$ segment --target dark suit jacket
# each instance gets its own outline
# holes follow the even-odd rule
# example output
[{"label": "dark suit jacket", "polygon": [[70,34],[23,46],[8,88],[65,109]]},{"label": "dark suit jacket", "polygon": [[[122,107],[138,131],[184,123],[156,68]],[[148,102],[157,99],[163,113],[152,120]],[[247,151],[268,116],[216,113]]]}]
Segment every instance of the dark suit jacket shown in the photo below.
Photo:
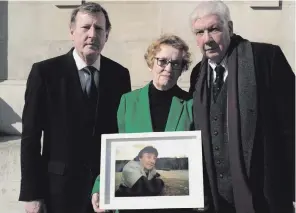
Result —
[{"label": "dark suit jacket", "polygon": [[[252,94],[249,89],[254,85],[246,84],[244,93],[246,97],[244,97],[245,103],[240,105],[239,111],[244,113],[241,123],[242,141],[248,141],[248,146],[242,144],[244,155],[248,185],[253,197],[253,204],[256,212],[265,213],[293,213],[292,203],[295,199],[295,104],[295,76],[284,55],[278,46],[261,43],[251,43],[253,52],[255,71],[257,89]],[[190,94],[194,93],[199,78],[201,62],[193,68],[190,80]],[[213,169],[207,164],[207,172],[209,175],[209,181],[213,198],[217,196],[217,192],[214,188],[216,179]],[[211,153],[208,148],[204,153],[206,161],[211,158]],[[196,127],[200,126],[200,121],[194,120]],[[204,143],[205,148],[210,146]],[[248,58],[242,60],[248,61]],[[255,107],[253,103],[257,103]]]},{"label": "dark suit jacket", "polygon": [[[46,194],[63,190],[66,183],[74,174],[84,174],[86,170],[92,170],[95,176],[99,173],[100,159],[100,136],[104,133],[114,133],[118,132],[116,113],[122,94],[129,92],[131,88],[129,71],[119,64],[101,55],[101,63],[99,83],[99,96],[94,136],[89,130],[85,129],[85,112],[87,108],[84,95],[81,86],[77,68],[72,54],[73,48],[69,53],[50,59],[33,64],[32,69],[29,75],[25,95],[25,103],[23,111],[23,127],[21,145],[21,188],[19,200],[23,201],[27,201],[45,198]],[[40,139],[43,131],[43,148],[41,149]],[[63,181],[58,177],[67,177]],[[73,189],[80,187],[78,183]],[[73,191],[69,191],[69,195],[73,195]],[[82,187],[85,183],[80,183]]]}]

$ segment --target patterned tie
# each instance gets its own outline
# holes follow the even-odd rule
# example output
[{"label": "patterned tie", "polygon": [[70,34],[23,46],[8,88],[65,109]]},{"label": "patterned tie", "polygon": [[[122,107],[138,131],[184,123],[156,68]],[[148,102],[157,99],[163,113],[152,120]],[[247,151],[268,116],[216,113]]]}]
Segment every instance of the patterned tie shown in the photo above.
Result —
[{"label": "patterned tie", "polygon": [[98,95],[98,93],[94,79],[95,72],[97,71],[96,68],[95,68],[91,66],[88,66],[83,69],[87,74],[88,72],[89,77],[86,80],[86,84],[85,91],[89,99],[96,99]]},{"label": "patterned tie", "polygon": [[225,68],[221,65],[217,65],[215,69],[216,74],[216,78],[214,82],[213,83],[213,97],[215,102],[220,92],[223,85],[224,80],[223,79],[223,75],[225,71]]}]

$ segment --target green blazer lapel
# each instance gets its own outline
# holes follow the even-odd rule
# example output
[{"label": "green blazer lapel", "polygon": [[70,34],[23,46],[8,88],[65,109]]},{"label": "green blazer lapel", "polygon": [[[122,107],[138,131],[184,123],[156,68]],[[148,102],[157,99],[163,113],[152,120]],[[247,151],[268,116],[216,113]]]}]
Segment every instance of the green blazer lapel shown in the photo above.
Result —
[{"label": "green blazer lapel", "polygon": [[179,120],[183,110],[184,105],[183,104],[183,100],[180,99],[176,97],[173,97],[169,113],[166,125],[165,131],[175,131],[177,128]]},{"label": "green blazer lapel", "polygon": [[136,120],[140,121],[137,125],[141,131],[148,132],[152,132],[153,130],[151,117],[150,112],[149,93],[149,84],[146,85],[146,86],[141,89],[138,102],[137,105],[138,105],[137,110],[138,111],[134,113],[138,113],[138,116],[142,119],[138,119]]}]

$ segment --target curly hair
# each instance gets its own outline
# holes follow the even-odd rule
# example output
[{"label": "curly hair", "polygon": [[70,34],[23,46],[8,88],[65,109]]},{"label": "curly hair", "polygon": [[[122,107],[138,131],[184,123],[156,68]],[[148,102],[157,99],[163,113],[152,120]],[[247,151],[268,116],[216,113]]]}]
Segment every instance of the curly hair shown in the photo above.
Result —
[{"label": "curly hair", "polygon": [[154,58],[157,53],[161,50],[160,46],[162,45],[166,45],[171,46],[181,51],[183,51],[183,66],[182,71],[187,71],[192,61],[191,60],[191,53],[189,52],[189,48],[185,41],[183,40],[179,37],[175,35],[167,34],[165,34],[150,44],[145,54],[144,53],[144,57],[149,68],[152,68],[154,63]]}]

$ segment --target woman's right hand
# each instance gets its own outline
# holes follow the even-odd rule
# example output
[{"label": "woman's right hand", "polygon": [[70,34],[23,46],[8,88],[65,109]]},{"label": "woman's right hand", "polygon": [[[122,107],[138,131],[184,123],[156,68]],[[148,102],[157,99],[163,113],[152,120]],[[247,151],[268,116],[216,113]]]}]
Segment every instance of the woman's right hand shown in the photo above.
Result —
[{"label": "woman's right hand", "polygon": [[99,200],[100,196],[99,198],[99,193],[95,193],[92,195],[92,199],[91,202],[92,200],[92,205],[95,212],[99,213],[100,212],[107,212],[104,210],[99,208]]}]

